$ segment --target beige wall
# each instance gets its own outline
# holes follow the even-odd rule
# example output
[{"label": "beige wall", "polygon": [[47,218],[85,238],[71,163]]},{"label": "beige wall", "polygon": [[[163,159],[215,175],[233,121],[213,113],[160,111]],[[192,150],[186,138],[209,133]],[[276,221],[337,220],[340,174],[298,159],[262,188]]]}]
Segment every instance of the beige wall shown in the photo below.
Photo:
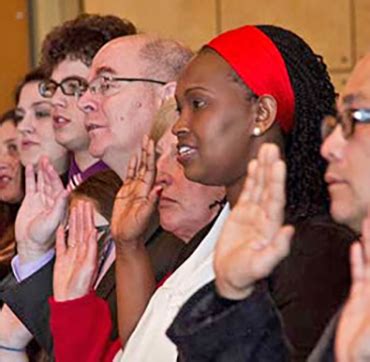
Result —
[{"label": "beige wall", "polygon": [[0,87],[1,91],[0,104],[0,113],[2,113],[14,105],[12,98],[15,85],[18,82],[29,67],[30,59],[29,52],[28,25],[28,12],[26,0],[12,0],[10,1],[4,1],[1,6],[0,20],[0,39],[2,46],[2,52],[0,58]]},{"label": "beige wall", "polygon": [[317,52],[323,54],[331,72],[335,84],[340,89],[357,59],[369,48],[370,40],[370,0],[218,0],[121,0],[84,0],[84,11],[105,14],[112,13],[130,19],[142,30],[176,38],[183,41],[195,49],[221,31],[249,23],[269,23],[283,26],[295,31],[307,40]]},{"label": "beige wall", "polygon": [[33,63],[36,64],[38,60],[41,43],[47,33],[54,27],[65,21],[73,18],[81,12],[81,5],[79,0],[31,0],[32,11],[33,35],[32,33],[34,48],[34,56]]}]

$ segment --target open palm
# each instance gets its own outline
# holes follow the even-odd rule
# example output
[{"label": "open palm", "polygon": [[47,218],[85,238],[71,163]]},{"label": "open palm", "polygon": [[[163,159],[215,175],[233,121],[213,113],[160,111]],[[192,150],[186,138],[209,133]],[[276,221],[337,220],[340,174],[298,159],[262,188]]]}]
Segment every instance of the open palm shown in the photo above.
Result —
[{"label": "open palm", "polygon": [[130,161],[126,178],[116,197],[113,212],[111,225],[113,237],[117,245],[121,242],[128,242],[141,239],[146,232],[152,216],[155,211],[159,192],[161,188],[160,186],[154,186],[155,176],[155,167],[154,146],[153,141],[145,137],[143,143],[140,157],[141,161],[139,166],[138,156],[134,156]]},{"label": "open palm", "polygon": [[25,175],[26,190],[25,197],[16,218],[15,227],[15,232],[18,252],[21,258],[29,259],[45,252],[53,245],[53,236],[57,227],[64,217],[67,200],[67,194],[58,175],[45,157],[39,163],[36,182],[33,166],[28,165],[26,168],[26,177]]},{"label": "open palm", "polygon": [[237,202],[225,224],[216,246],[214,264],[216,276],[216,285],[221,295],[231,299],[242,299],[249,295],[255,283],[259,280],[269,275],[275,266],[290,252],[290,242],[294,229],[290,226],[283,226],[285,199],[285,164],[280,159],[277,146],[270,144],[265,144],[260,149],[257,160],[251,161],[248,167],[248,175],[241,194]]}]

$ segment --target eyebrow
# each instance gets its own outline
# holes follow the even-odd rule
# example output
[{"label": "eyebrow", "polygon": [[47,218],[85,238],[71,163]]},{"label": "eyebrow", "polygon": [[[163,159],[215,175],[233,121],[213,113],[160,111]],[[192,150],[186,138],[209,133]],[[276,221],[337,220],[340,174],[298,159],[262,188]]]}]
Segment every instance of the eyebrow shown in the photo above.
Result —
[{"label": "eyebrow", "polygon": [[97,69],[96,74],[98,76],[102,74],[103,73],[107,73],[116,74],[116,71],[110,67],[106,66],[102,66]]},{"label": "eyebrow", "polygon": [[47,101],[38,101],[40,102],[36,102],[32,104],[32,107],[36,107],[45,105],[50,106],[52,106],[51,102]]},{"label": "eyebrow", "polygon": [[365,97],[363,93],[359,92],[361,93],[353,94],[349,94],[343,97],[342,100],[343,104],[347,106],[349,106],[358,101],[363,100],[368,98],[366,97]]},{"label": "eyebrow", "polygon": [[185,96],[186,95],[192,92],[193,91],[203,91],[207,93],[213,93],[210,90],[201,86],[192,86],[194,87],[187,88],[185,92]]}]

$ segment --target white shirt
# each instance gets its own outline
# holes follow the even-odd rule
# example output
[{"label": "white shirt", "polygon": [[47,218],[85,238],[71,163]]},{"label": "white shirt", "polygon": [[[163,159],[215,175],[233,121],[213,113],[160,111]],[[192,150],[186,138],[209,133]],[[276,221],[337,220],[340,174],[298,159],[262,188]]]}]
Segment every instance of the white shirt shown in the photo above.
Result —
[{"label": "white shirt", "polygon": [[212,228],[195,251],[167,280],[153,295],[145,311],[136,328],[127,343],[123,352],[121,350],[115,357],[113,362],[150,362],[175,362],[177,357],[177,351],[176,347],[169,339],[166,335],[166,331],[182,306],[196,291],[209,282],[214,279],[213,260],[213,253],[215,245],[224,223],[230,212],[229,205],[226,205],[219,216]]}]

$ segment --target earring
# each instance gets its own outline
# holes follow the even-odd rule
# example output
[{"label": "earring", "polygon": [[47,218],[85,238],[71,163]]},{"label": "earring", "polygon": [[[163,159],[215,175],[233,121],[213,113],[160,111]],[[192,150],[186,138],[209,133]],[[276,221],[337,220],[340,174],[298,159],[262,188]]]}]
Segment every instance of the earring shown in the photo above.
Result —
[{"label": "earring", "polygon": [[262,133],[261,128],[257,126],[255,127],[254,128],[252,134],[257,137],[261,135]]}]

